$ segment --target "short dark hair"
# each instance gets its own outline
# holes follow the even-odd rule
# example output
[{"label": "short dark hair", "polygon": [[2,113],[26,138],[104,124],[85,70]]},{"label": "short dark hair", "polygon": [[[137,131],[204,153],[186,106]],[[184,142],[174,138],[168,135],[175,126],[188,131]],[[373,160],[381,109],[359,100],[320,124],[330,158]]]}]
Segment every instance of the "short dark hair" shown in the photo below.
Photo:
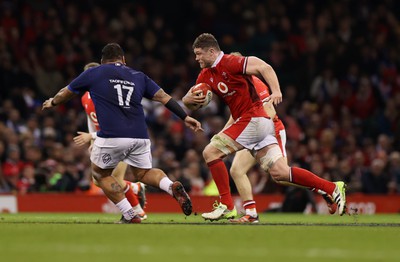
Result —
[{"label": "short dark hair", "polygon": [[102,50],[102,61],[111,61],[115,60],[122,59],[124,55],[124,52],[120,45],[116,43],[108,43]]},{"label": "short dark hair", "polygon": [[208,48],[214,48],[218,51],[220,51],[220,48],[218,42],[214,36],[212,34],[208,33],[204,33],[200,35],[195,39],[195,40],[192,47],[193,49],[198,48],[203,48],[201,49]]}]

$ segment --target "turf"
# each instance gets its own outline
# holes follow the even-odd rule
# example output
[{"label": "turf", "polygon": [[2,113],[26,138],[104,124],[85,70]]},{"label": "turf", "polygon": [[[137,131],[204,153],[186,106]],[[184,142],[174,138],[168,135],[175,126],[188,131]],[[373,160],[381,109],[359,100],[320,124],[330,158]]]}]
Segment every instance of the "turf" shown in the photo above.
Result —
[{"label": "turf", "polygon": [[66,261],[70,262],[85,261],[220,261],[228,262],[239,261],[393,261],[400,261],[400,215],[377,215],[335,216],[284,214],[263,214],[259,217],[262,223],[256,225],[233,225],[226,222],[204,222],[199,215],[187,217],[177,214],[149,214],[149,219],[142,224],[120,225],[112,223],[120,217],[114,214],[34,214],[23,213],[19,214],[0,214],[0,261]]}]

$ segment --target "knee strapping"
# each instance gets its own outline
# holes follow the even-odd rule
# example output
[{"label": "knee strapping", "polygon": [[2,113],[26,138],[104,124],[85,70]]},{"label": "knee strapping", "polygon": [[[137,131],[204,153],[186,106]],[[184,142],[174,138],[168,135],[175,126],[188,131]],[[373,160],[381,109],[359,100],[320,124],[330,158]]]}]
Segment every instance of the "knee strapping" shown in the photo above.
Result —
[{"label": "knee strapping", "polygon": [[267,152],[264,156],[260,158],[260,165],[264,171],[265,170],[267,173],[272,166],[273,166],[276,161],[283,157],[282,153],[279,147],[277,146],[275,146],[270,149]]},{"label": "knee strapping", "polygon": [[218,135],[214,135],[211,140],[210,144],[225,154],[225,155],[229,155],[231,153],[238,151],[238,149],[235,145],[234,143],[233,143],[229,140]]}]

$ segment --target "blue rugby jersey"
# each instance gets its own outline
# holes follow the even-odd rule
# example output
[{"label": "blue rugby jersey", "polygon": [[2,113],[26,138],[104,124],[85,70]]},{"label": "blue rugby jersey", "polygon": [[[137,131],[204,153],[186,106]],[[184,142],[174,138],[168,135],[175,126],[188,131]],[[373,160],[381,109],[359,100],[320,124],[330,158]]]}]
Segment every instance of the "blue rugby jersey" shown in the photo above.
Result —
[{"label": "blue rugby jersey", "polygon": [[110,138],[120,137],[137,138],[149,138],[145,117],[141,101],[143,97],[152,99],[154,95],[160,88],[153,80],[143,73],[128,67],[120,63],[114,63],[110,64],[105,64],[91,68],[83,72],[68,85],[68,89],[75,93],[82,94],[86,91],[89,91],[95,107],[100,129],[97,134],[99,137]]}]

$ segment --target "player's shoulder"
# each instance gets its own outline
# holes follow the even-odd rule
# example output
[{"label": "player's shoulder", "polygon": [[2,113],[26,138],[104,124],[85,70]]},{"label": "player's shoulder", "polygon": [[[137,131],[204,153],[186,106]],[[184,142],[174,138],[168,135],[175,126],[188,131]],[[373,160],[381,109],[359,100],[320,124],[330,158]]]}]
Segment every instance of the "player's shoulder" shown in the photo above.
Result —
[{"label": "player's shoulder", "polygon": [[123,65],[121,68],[121,70],[123,70],[133,76],[138,77],[146,77],[147,75],[143,72],[135,69],[126,65]]},{"label": "player's shoulder", "polygon": [[243,56],[239,56],[227,54],[224,54],[221,60],[221,64],[225,65],[238,64],[243,64],[247,57]]}]

